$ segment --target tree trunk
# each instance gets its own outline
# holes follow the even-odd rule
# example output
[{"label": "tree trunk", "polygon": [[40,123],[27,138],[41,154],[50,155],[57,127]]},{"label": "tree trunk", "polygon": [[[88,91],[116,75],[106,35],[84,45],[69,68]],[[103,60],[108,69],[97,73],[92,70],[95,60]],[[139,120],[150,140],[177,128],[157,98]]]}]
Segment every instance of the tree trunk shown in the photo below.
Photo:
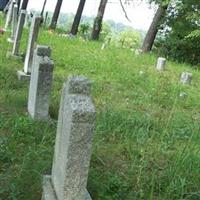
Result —
[{"label": "tree trunk", "polygon": [[86,0],[80,0],[80,2],[75,16],[72,26],[71,32],[69,32],[73,35],[76,35],[78,31],[78,29],[80,22],[82,14]]},{"label": "tree trunk", "polygon": [[100,33],[101,31],[103,18],[105,10],[108,0],[101,0],[100,3],[97,16],[94,21],[93,29],[92,34],[91,36],[92,40],[98,40],[99,38]]},{"label": "tree trunk", "polygon": [[159,6],[159,8],[157,10],[152,22],[148,31],[145,38],[143,43],[142,50],[144,53],[147,52],[151,51],[152,48],[158,31],[159,30],[158,27],[160,22],[164,16],[166,9],[167,11],[167,6],[163,7],[164,6]]},{"label": "tree trunk", "polygon": [[26,10],[28,5],[29,0],[23,0],[21,8],[21,10]]},{"label": "tree trunk", "polygon": [[41,17],[43,17],[44,11],[46,6],[47,0],[44,0],[44,1],[41,13],[41,15],[40,13]]},{"label": "tree trunk", "polygon": [[17,0],[18,10],[18,15],[19,13],[21,2],[21,0]]},{"label": "tree trunk", "polygon": [[55,8],[51,23],[49,28],[54,29],[56,29],[57,23],[61,8],[63,0],[58,0]]}]

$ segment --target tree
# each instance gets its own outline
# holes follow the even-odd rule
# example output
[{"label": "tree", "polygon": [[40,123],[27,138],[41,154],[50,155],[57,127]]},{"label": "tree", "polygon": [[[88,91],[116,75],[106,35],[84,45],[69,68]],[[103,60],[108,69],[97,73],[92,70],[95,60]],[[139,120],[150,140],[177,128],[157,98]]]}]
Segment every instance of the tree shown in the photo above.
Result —
[{"label": "tree", "polygon": [[159,25],[164,16],[167,9],[167,6],[160,5],[157,10],[152,22],[148,31],[145,38],[142,46],[142,50],[143,52],[147,52],[151,51],[153,45],[158,31],[159,29]]},{"label": "tree", "polygon": [[28,5],[29,0],[23,0],[21,8],[21,10],[26,10]]},{"label": "tree", "polygon": [[[156,12],[152,22],[144,40],[142,47],[142,51],[144,52],[148,52],[151,51],[152,48],[157,34],[159,29],[159,25],[161,25],[163,19],[164,19],[166,11],[168,7],[170,0],[145,0],[146,1],[149,3],[156,3],[158,6],[158,8]],[[128,17],[122,3],[122,0],[120,0],[120,3],[123,10],[127,19],[128,19]],[[133,0],[124,0],[124,2],[130,4],[130,2],[135,3]],[[143,0],[138,0],[138,2],[140,2],[145,1]]]},{"label": "tree", "polygon": [[61,8],[63,0],[58,0],[56,5],[52,19],[50,26],[51,29],[56,29],[57,23]]},{"label": "tree", "polygon": [[94,21],[94,23],[91,37],[93,41],[94,40],[98,40],[99,38],[100,33],[101,31],[103,18],[105,11],[108,0],[101,0],[100,3],[98,11],[97,16]]},{"label": "tree", "polygon": [[72,25],[71,32],[69,32],[73,35],[76,35],[78,31],[78,29],[80,22],[82,14],[86,0],[80,0],[79,4],[75,17]]},{"label": "tree", "polygon": [[41,15],[40,13],[41,17],[43,17],[44,11],[46,6],[47,0],[44,0],[44,1],[41,13]]},{"label": "tree", "polygon": [[21,2],[21,0],[17,0],[18,12],[19,13]]}]

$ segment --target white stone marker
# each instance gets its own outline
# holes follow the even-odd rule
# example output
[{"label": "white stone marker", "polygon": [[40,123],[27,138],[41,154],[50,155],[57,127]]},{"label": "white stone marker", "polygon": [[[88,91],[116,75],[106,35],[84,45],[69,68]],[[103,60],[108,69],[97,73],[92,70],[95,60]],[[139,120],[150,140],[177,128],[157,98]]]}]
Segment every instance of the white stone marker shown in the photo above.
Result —
[{"label": "white stone marker", "polygon": [[19,19],[17,27],[16,34],[13,47],[12,51],[12,55],[15,56],[19,56],[19,52],[21,39],[23,31],[23,29],[25,21],[26,14],[26,10],[21,10]]},{"label": "white stone marker", "polygon": [[50,97],[52,82],[53,72],[53,68],[54,64],[53,63],[51,59],[50,61],[51,50],[50,48],[46,46],[42,46],[38,45],[34,53],[34,57],[32,70],[30,84],[28,103],[28,109],[29,113],[33,119],[38,120],[48,120],[49,118],[49,107]]},{"label": "white stone marker", "polygon": [[11,38],[10,39],[12,40],[10,40],[13,44],[14,41],[16,32],[18,19],[18,7],[16,3],[13,8],[12,24]]},{"label": "white stone marker", "polygon": [[32,65],[33,55],[34,49],[36,45],[37,37],[38,39],[39,30],[42,18],[43,17],[37,16],[36,15],[33,19],[31,26],[29,35],[29,39],[27,49],[25,60],[24,66],[24,70],[25,74],[27,74],[31,73],[31,69]]},{"label": "white stone marker", "polygon": [[43,193],[42,200],[92,200],[86,188],[89,168],[91,156],[93,135],[94,130],[95,126],[95,108],[89,95],[91,83],[87,78],[83,77],[70,77],[67,83],[64,84],[61,100],[59,114],[55,148],[53,165],[52,170],[52,176],[44,176],[43,187]]},{"label": "white stone marker", "polygon": [[192,80],[192,73],[187,72],[183,72],[181,75],[180,83],[181,82],[183,84],[185,84],[190,85]]},{"label": "white stone marker", "polygon": [[14,41],[16,31],[18,16],[18,8],[17,4],[14,3],[13,6],[12,17],[11,26],[12,24],[11,31],[11,36],[6,40],[10,43],[13,43]]},{"label": "white stone marker", "polygon": [[28,44],[26,54],[24,65],[24,67],[23,71],[17,71],[17,75],[19,80],[30,80],[30,76],[32,67],[33,57],[34,50],[36,46],[36,42],[38,37],[40,25],[41,23],[42,17],[38,16],[35,16],[32,21],[32,22],[29,35]]},{"label": "white stone marker", "polygon": [[166,66],[166,59],[161,57],[159,57],[157,61],[156,69],[159,71],[164,71]]},{"label": "white stone marker", "polygon": [[27,11],[26,18],[25,19],[25,23],[24,27],[27,28],[29,28],[30,24],[30,12]]},{"label": "white stone marker", "polygon": [[10,3],[7,15],[6,20],[5,27],[4,25],[4,29],[6,32],[8,28],[11,23],[12,19],[13,12],[14,2],[13,0],[10,2]]}]

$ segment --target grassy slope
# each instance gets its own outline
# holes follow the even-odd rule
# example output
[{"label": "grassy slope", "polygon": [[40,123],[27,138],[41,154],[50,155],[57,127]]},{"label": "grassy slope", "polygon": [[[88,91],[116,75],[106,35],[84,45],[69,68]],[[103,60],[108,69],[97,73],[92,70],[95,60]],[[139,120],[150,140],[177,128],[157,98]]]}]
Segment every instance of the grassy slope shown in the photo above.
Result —
[{"label": "grassy slope", "polygon": [[[39,44],[51,45],[53,52],[52,58],[55,62],[55,70],[50,112],[52,117],[56,119],[58,110],[62,85],[69,74],[84,75],[93,80],[93,87],[92,94],[97,110],[97,122],[88,187],[94,200],[161,200],[200,199],[200,156],[199,152],[200,134],[200,114],[199,110],[200,106],[200,73],[189,66],[168,62],[167,71],[159,74],[154,68],[156,58],[152,55],[134,56],[131,51],[112,48],[100,51],[101,44],[97,43],[78,40],[68,40],[41,30]],[[22,62],[6,59],[6,52],[11,48],[6,41],[7,35],[0,36],[0,172],[0,199],[39,200],[41,196],[41,175],[50,173],[56,128],[56,123],[38,123],[30,119],[26,111],[27,101],[28,84],[18,82],[16,75],[16,69],[22,69]],[[179,73],[185,70],[193,71],[194,79],[192,86],[183,86],[179,84]],[[180,92],[186,92],[189,96],[183,100],[179,96]],[[26,48],[27,34],[24,34],[22,50]],[[145,73],[140,75],[140,69]]]}]

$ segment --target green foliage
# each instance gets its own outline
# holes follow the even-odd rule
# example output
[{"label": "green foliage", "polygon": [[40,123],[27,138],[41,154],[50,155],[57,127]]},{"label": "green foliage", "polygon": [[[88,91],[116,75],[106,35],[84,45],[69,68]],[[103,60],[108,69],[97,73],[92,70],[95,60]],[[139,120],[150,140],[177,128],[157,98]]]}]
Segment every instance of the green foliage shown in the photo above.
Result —
[{"label": "green foliage", "polygon": [[104,22],[103,21],[102,28],[100,35],[100,40],[103,41],[105,40],[105,38],[111,35],[112,35],[112,29],[110,25],[108,23]]},{"label": "green foliage", "polygon": [[[86,39],[90,39],[91,35],[92,27],[93,25],[87,22],[83,23],[81,23],[79,27],[79,32],[78,34],[82,37]],[[112,32],[111,28],[109,24],[105,22],[104,21],[102,25],[102,29],[101,31],[99,40],[102,41],[103,41],[107,38],[106,37],[112,34]]]},{"label": "green foliage", "polygon": [[158,49],[160,53],[166,55],[164,56],[169,56],[181,62],[187,62],[196,65],[200,63],[200,59],[199,55],[200,49],[200,45],[199,41],[200,37],[200,30],[199,32],[200,26],[200,0],[190,0],[192,1],[184,0],[178,0],[169,5],[168,14],[165,21],[164,26],[163,24],[164,30],[164,37],[162,36],[158,41],[157,46],[160,48]]},{"label": "green foliage", "polygon": [[107,41],[110,37],[111,39],[111,44],[117,47],[120,47],[130,49],[135,49],[140,48],[141,44],[141,39],[142,41],[140,33],[132,29],[128,29],[128,30],[122,32],[118,34],[117,34],[107,37]]},{"label": "green foliage", "polygon": [[90,33],[91,27],[89,23],[82,23],[81,25],[80,23],[79,30],[79,34],[85,38],[90,38],[88,37]]},{"label": "green foliage", "polygon": [[140,33],[139,33],[136,31],[130,30],[126,30],[128,31],[125,31],[121,33],[120,32],[119,38],[119,42],[122,48],[126,48],[135,49],[140,47],[141,45],[141,37]]}]

